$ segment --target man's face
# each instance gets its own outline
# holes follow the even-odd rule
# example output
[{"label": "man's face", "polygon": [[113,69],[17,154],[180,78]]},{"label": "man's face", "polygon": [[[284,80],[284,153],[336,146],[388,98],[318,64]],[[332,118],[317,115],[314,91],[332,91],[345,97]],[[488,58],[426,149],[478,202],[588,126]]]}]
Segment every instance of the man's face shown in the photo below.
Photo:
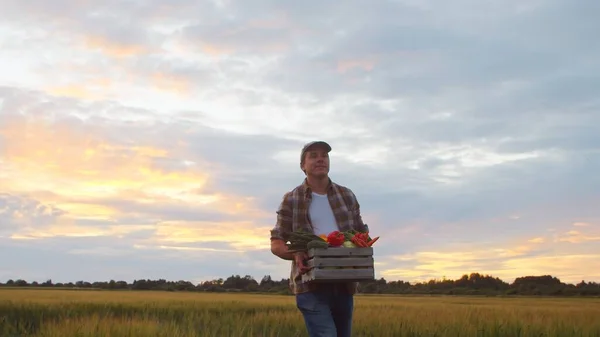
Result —
[{"label": "man's face", "polygon": [[305,154],[303,168],[308,176],[309,175],[321,178],[327,176],[329,172],[329,155],[326,149],[319,146],[315,146],[308,149]]}]

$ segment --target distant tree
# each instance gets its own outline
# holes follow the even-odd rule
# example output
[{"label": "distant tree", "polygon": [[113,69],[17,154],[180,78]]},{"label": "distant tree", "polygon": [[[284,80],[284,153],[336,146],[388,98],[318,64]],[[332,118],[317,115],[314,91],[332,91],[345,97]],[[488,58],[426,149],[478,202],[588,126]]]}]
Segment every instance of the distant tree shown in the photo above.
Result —
[{"label": "distant tree", "polygon": [[[600,296],[600,283],[582,280],[576,284],[567,284],[550,275],[517,277],[512,284],[507,283],[496,277],[475,272],[466,274],[455,280],[444,277],[440,279],[432,279],[428,281],[411,283],[399,280],[389,282],[382,278],[367,282],[361,282],[359,292],[367,294],[436,294],[459,295],[514,295],[567,296]],[[203,281],[196,285],[186,280],[170,281],[163,279],[153,280],[145,279],[135,280],[130,284],[122,280],[96,281],[92,282],[81,280],[76,282],[60,283],[53,284],[52,280],[47,280],[39,285],[43,287],[88,288],[114,290],[142,290],[224,292],[254,292],[284,294],[291,294],[289,287],[289,279],[274,280],[270,275],[264,275],[259,283],[249,275],[232,275],[225,279],[221,278]],[[29,285],[27,281],[22,279],[14,280],[10,279],[3,285],[10,286],[25,287]],[[34,280],[31,285],[38,285]]]}]

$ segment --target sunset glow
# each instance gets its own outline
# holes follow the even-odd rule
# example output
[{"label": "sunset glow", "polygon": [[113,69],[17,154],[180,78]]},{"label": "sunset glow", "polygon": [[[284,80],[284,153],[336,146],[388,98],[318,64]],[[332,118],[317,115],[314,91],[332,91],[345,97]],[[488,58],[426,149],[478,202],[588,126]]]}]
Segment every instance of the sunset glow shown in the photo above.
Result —
[{"label": "sunset glow", "polygon": [[[320,138],[331,143],[331,178],[356,192],[366,224],[380,239],[375,247],[376,277],[414,282],[457,277],[474,272],[490,274],[509,282],[519,276],[552,274],[565,282],[600,281],[600,139],[597,89],[600,50],[589,45],[594,29],[567,23],[584,21],[597,26],[575,3],[560,1],[523,8],[516,2],[497,7],[490,3],[429,4],[373,2],[377,19],[358,11],[358,4],[323,4],[321,10],[309,9],[307,4],[181,1],[166,5],[63,0],[60,4],[10,1],[0,15],[0,245],[13,258],[0,262],[0,282],[10,279],[69,281],[143,278],[157,275],[172,280],[245,275],[287,278],[290,264],[271,255],[269,236],[282,195],[303,181],[298,158],[303,143]],[[563,22],[560,32],[551,22]]]}]

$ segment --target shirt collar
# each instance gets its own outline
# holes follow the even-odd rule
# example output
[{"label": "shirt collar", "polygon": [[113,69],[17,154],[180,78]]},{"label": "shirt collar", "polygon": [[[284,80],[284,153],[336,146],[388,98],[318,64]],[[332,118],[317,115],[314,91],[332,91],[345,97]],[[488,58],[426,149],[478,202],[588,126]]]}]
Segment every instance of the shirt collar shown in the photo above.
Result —
[{"label": "shirt collar", "polygon": [[[308,181],[306,177],[303,181],[302,186],[304,191],[305,197],[311,197],[312,188],[308,185]],[[328,185],[326,189],[329,192],[333,187],[333,183],[331,179],[332,178],[328,178]]]}]

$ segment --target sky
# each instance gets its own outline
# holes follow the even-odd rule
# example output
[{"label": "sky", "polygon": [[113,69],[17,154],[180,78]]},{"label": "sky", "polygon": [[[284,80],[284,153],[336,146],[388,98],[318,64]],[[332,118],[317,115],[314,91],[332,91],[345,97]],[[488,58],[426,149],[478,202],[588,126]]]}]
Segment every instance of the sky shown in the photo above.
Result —
[{"label": "sky", "polygon": [[265,0],[81,1],[3,0],[0,15],[0,255],[0,281],[11,279],[61,282],[154,279],[201,281],[234,275],[289,277],[289,262],[271,255],[269,238],[283,194],[303,182],[298,160],[302,144],[316,139],[331,143],[331,180],[354,190],[372,235],[381,237],[374,247],[376,277],[410,282],[459,277],[476,271],[510,281],[525,275],[553,275],[565,282],[600,281],[600,184],[600,82],[600,45],[597,41],[599,2],[590,0],[452,1],[421,0],[324,2],[308,0],[300,2]]}]

